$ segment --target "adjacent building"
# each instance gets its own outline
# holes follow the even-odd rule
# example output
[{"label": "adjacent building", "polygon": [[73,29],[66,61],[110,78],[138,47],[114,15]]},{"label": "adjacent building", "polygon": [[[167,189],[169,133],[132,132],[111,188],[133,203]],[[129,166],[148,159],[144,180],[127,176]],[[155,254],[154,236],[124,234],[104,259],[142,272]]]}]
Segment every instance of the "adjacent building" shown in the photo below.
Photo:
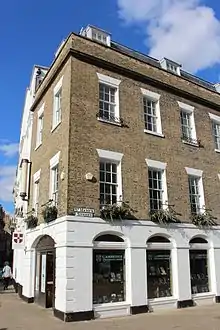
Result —
[{"label": "adjacent building", "polygon": [[219,111],[220,103],[219,86],[202,80],[184,71],[179,64],[168,59],[156,60],[112,41],[110,33],[89,25],[78,34],[72,33],[60,47],[55,59],[37,90],[33,101],[28,110],[32,119],[30,155],[20,158],[22,184],[19,191],[28,208],[25,218],[25,246],[20,263],[16,266],[23,275],[18,281],[20,295],[29,302],[35,301],[45,307],[53,307],[54,315],[66,321],[142,313],[161,308],[176,308],[220,302],[220,236],[219,231],[220,211],[219,202],[220,180],[220,115]]},{"label": "adjacent building", "polygon": [[[19,153],[17,169],[16,174],[16,179],[13,190],[15,211],[16,230],[23,232],[25,229],[25,224],[24,220],[27,216],[28,212],[29,187],[27,181],[21,180],[24,179],[21,175],[22,162],[30,162],[32,131],[33,114],[30,110],[35,98],[36,91],[39,87],[48,69],[48,68],[36,65],[33,68],[29,86],[26,91],[24,106],[21,125],[19,147]],[[14,250],[13,274],[17,283],[22,283],[23,279],[22,268],[22,264],[24,259],[25,253],[23,248],[18,250]],[[23,190],[27,191],[24,198],[19,195]]]},{"label": "adjacent building", "polygon": [[0,266],[1,270],[4,266],[4,264],[7,260],[11,265],[13,258],[13,254],[11,242],[12,242],[11,238],[11,234],[13,223],[13,218],[8,213],[7,214],[0,203]]}]

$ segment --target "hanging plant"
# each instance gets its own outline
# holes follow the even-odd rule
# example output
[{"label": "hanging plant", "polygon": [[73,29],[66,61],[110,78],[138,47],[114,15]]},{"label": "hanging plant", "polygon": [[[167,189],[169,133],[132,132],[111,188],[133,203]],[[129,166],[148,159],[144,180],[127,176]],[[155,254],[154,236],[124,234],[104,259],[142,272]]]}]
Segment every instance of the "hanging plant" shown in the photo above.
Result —
[{"label": "hanging plant", "polygon": [[181,214],[176,212],[171,205],[169,205],[164,209],[160,209],[152,211],[150,211],[150,220],[156,223],[163,224],[175,223],[179,223],[181,222],[179,218],[180,215],[181,217]]},{"label": "hanging plant", "polygon": [[200,214],[191,214],[191,220],[193,224],[199,227],[208,227],[217,225],[216,220],[218,219],[211,214],[212,210],[204,208],[203,207],[204,212]]},{"label": "hanging plant", "polygon": [[125,202],[121,201],[122,202],[112,204],[108,204],[102,207],[100,211],[100,215],[104,220],[108,220],[112,221],[117,220],[131,219],[135,219],[134,213],[137,212],[131,208],[129,204],[129,202]]},{"label": "hanging plant", "polygon": [[57,217],[58,211],[56,206],[48,205],[46,205],[43,210],[42,212],[42,216],[43,216],[45,222],[48,223],[57,219]]},{"label": "hanging plant", "polygon": [[37,227],[38,223],[38,219],[37,217],[33,215],[29,215],[26,219],[27,227],[27,229],[32,229],[36,227]]}]

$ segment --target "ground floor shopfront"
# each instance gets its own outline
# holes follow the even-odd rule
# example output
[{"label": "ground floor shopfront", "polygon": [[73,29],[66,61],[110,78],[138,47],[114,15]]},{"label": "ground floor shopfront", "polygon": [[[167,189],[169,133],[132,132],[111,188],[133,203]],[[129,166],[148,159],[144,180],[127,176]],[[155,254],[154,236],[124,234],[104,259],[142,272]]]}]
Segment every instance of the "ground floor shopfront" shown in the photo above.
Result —
[{"label": "ground floor shopfront", "polygon": [[169,226],[160,226],[148,221],[124,221],[112,224],[106,222],[98,218],[85,218],[68,216],[47,224],[42,224],[35,229],[27,231],[25,237],[25,248],[15,252],[15,267],[16,279],[21,297],[29,302],[35,302],[45,307],[52,307],[56,316],[64,320],[69,321],[143,313],[160,308],[179,308],[193,306],[197,304],[208,304],[220,301],[220,239],[219,228],[215,227],[211,230],[202,230],[190,224],[180,224]]}]

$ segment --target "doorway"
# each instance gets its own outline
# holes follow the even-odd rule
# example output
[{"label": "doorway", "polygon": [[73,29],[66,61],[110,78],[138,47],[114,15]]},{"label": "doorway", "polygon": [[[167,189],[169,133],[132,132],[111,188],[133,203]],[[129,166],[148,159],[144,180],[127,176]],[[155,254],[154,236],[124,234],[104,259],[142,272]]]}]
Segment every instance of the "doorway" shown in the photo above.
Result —
[{"label": "doorway", "polygon": [[37,245],[36,250],[36,261],[35,284],[35,301],[43,307],[48,308],[53,308],[55,300],[55,255],[54,240],[49,236],[43,236]]}]

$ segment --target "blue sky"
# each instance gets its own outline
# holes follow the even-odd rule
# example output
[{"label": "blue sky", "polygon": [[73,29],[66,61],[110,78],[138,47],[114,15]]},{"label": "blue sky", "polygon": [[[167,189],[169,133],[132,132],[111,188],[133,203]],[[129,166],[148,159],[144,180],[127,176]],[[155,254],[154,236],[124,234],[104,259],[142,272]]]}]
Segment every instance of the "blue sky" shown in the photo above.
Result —
[{"label": "blue sky", "polygon": [[74,0],[9,0],[1,2],[0,41],[0,61],[1,83],[0,93],[1,105],[0,156],[0,201],[7,211],[12,212],[13,208],[11,191],[17,157],[17,144],[19,140],[20,126],[26,87],[28,86],[33,65],[37,64],[49,66],[53,59],[55,51],[59,44],[71,31],[78,32],[82,26],[89,24],[97,25],[112,33],[112,38],[116,41],[143,52],[159,58],[165,56],[180,62],[187,70],[213,82],[220,80],[220,7],[217,1],[211,0],[202,1],[198,0],[88,0],[81,1]]}]

